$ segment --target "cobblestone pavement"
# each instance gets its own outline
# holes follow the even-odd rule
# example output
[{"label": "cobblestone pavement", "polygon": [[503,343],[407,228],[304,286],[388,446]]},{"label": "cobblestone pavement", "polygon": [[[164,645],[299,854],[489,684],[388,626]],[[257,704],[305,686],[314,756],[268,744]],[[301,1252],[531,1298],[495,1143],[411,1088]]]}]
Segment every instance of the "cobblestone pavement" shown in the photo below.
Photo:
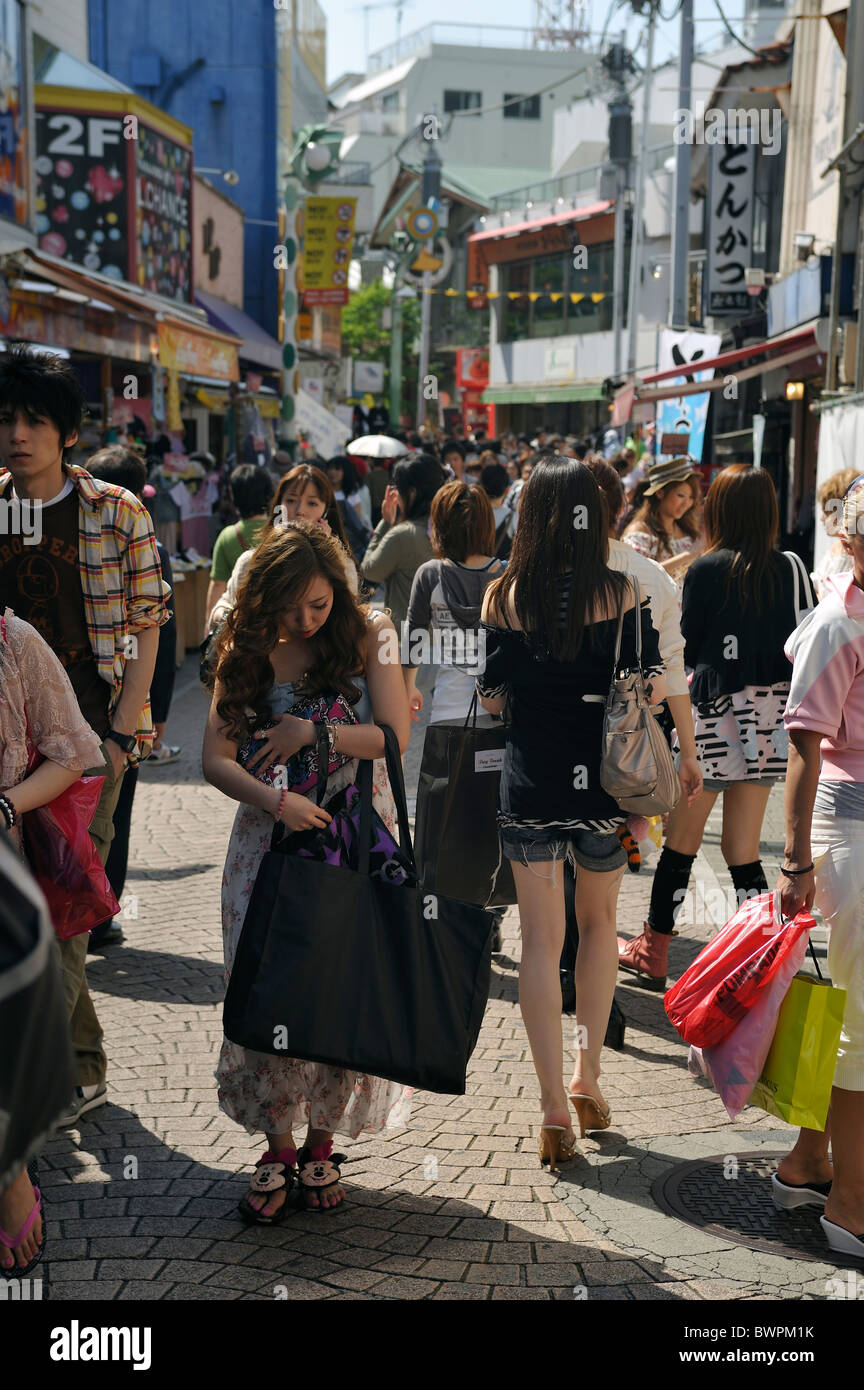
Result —
[{"label": "cobblestone pavement", "polygon": [[[727,1243],[661,1213],[650,1198],[650,1182],[674,1163],[704,1155],[783,1147],[789,1135],[759,1110],[749,1110],[732,1126],[715,1094],[686,1075],[686,1051],[665,1020],[661,997],[622,983],[617,992],[629,1020],[625,1052],[605,1052],[603,1087],[614,1112],[611,1130],[583,1141],[584,1157],[555,1179],[539,1167],[536,1148],[537,1088],[517,1002],[518,920],[515,908],[506,915],[502,953],[494,958],[492,992],[464,1098],[417,1094],[410,1127],[353,1143],[344,1173],[350,1199],[343,1210],[325,1215],[297,1213],[278,1229],[245,1228],[235,1210],[263,1141],[249,1137],[217,1109],[213,1072],[220,1044],[222,979],[219,901],[221,870],[235,806],[200,777],[200,739],[207,706],[190,659],[180,675],[168,735],[185,749],[177,765],[143,769],[136,798],[127,893],[126,944],[89,959],[87,975],[107,1041],[110,1103],[52,1139],[41,1163],[50,1237],[44,1272],[47,1296],[58,1299],[479,1299],[682,1299],[823,1297],[831,1267],[761,1254]],[[649,898],[652,860],[622,883],[618,926],[626,933],[639,931]],[[711,930],[691,926],[671,944],[671,976],[679,975]],[[716,888],[722,866],[713,820],[695,880]],[[766,831],[771,872],[782,847],[782,804],[772,800]],[[410,789],[415,782],[423,731],[416,728],[406,764]]]}]

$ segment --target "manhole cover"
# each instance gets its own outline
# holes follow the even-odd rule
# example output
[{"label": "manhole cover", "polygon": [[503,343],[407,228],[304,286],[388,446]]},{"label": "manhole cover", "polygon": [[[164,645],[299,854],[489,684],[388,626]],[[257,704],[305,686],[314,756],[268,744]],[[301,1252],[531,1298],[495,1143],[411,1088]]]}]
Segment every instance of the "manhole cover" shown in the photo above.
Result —
[{"label": "manhole cover", "polygon": [[679,1219],[727,1241],[766,1253],[843,1266],[849,1265],[849,1258],[831,1253],[819,1222],[821,1209],[817,1207],[799,1208],[789,1212],[777,1211],[772,1200],[770,1179],[783,1153],[760,1151],[753,1153],[717,1155],[680,1164],[652,1184],[652,1197],[661,1209]]}]

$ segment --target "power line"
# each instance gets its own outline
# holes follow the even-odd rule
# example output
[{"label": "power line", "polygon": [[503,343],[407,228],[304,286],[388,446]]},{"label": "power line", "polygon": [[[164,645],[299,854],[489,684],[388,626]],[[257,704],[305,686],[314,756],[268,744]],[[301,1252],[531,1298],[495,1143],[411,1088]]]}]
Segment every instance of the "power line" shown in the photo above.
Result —
[{"label": "power line", "polygon": [[728,34],[732,40],[754,56],[761,59],[765,56],[761,54],[753,48],[742,39],[737,36],[731,27],[729,22],[718,0],[713,0],[716,9]]}]

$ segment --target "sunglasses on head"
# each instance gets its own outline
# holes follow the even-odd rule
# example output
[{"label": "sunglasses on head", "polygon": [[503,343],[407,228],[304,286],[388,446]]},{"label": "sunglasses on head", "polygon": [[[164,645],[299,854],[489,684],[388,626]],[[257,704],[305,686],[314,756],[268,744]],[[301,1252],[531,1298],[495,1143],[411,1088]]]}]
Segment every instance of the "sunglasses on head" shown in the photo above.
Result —
[{"label": "sunglasses on head", "polygon": [[845,491],[843,495],[844,500],[856,488],[864,482],[864,473],[863,473],[854,478]]}]

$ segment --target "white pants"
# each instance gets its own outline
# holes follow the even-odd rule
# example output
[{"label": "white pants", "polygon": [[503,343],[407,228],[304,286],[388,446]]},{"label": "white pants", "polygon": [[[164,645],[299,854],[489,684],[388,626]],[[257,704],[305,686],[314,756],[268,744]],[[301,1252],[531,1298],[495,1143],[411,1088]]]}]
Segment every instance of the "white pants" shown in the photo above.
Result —
[{"label": "white pants", "polygon": [[816,881],[815,904],[824,917],[828,931],[828,963],[833,985],[848,991],[834,1084],[845,1091],[864,1091],[864,820],[823,815],[817,812],[813,815],[811,839]]}]

